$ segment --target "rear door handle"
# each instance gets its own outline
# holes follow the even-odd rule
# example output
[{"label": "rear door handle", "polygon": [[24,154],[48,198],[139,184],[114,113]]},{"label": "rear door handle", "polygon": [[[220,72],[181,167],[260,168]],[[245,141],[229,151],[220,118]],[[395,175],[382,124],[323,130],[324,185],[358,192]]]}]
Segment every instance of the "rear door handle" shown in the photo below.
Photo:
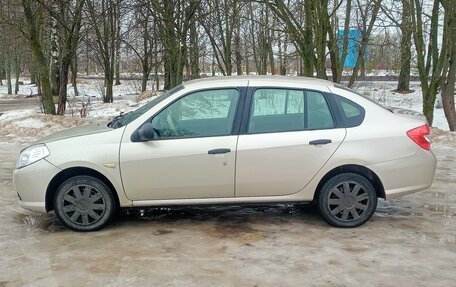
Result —
[{"label": "rear door handle", "polygon": [[216,149],[213,149],[208,151],[208,154],[223,154],[231,152],[232,151],[228,148],[220,148]]},{"label": "rear door handle", "polygon": [[308,143],[311,145],[321,145],[328,144],[332,142],[330,139],[320,139],[316,140],[313,140]]}]

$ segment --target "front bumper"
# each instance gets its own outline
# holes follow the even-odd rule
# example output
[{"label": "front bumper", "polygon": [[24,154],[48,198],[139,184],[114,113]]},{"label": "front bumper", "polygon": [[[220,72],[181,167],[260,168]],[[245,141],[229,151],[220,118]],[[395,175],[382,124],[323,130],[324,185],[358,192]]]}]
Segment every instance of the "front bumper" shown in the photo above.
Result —
[{"label": "front bumper", "polygon": [[402,196],[411,193],[423,190],[428,188],[432,185],[435,173],[437,160],[432,152],[420,149],[412,156],[396,160],[388,161],[383,163],[366,166],[370,169],[375,172],[380,179],[384,187],[386,199],[390,199]]},{"label": "front bumper", "polygon": [[53,177],[61,171],[50,163],[44,159],[27,166],[13,171],[13,177],[14,187],[19,197],[19,205],[26,209],[42,212],[46,212],[46,191],[49,184]]}]

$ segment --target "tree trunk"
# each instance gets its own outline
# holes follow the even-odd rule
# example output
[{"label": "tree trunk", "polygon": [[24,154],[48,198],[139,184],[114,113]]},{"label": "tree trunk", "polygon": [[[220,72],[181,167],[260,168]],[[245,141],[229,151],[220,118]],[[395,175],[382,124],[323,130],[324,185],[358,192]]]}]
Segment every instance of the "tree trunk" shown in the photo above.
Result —
[{"label": "tree trunk", "polygon": [[106,103],[112,103],[113,101],[113,86],[114,78],[110,71],[108,72],[105,71],[106,76],[105,80],[106,84],[106,93],[103,99],[103,102]]},{"label": "tree trunk", "polygon": [[147,90],[147,84],[150,72],[148,62],[144,63],[143,62],[142,71],[142,75],[141,88],[141,92],[143,92]]},{"label": "tree trunk", "polygon": [[[270,71],[272,75],[275,75],[275,71],[274,52],[273,44],[274,38],[274,30],[272,29],[269,30],[271,31],[267,31],[267,49],[269,61]],[[276,26],[275,22],[275,18],[273,18],[271,27],[275,27]],[[266,16],[269,17],[269,15]]]},{"label": "tree trunk", "polygon": [[154,80],[156,87],[156,91],[159,91],[160,89],[160,79],[158,73],[158,66],[157,64],[154,74],[155,74],[154,76]]},{"label": "tree trunk", "polygon": [[211,76],[213,76],[214,78],[215,74],[215,54],[214,50],[212,54],[211,69]]},{"label": "tree trunk", "polygon": [[316,22],[313,26],[314,27],[316,55],[315,62],[315,66],[317,73],[317,77],[323,79],[327,79],[326,68],[326,49],[327,33],[328,29],[327,26],[330,25],[329,21],[329,17],[327,9],[328,4],[328,0],[323,0],[321,1],[315,2],[317,17],[318,20]]},{"label": "tree trunk", "polygon": [[22,5],[24,9],[24,14],[27,24],[29,32],[29,38],[33,55],[35,59],[38,72],[40,79],[43,96],[43,106],[45,114],[55,114],[55,106],[53,100],[52,93],[52,89],[49,77],[49,71],[48,64],[44,55],[39,38],[39,25],[37,25],[36,16],[34,12],[31,7],[31,0],[22,0]]},{"label": "tree trunk", "polygon": [[401,55],[400,60],[401,67],[398,81],[397,92],[402,93],[406,93],[410,91],[410,83],[411,61],[411,41],[412,35],[410,1],[414,0],[402,0],[402,20],[400,28],[402,34],[400,46]]},{"label": "tree trunk", "polygon": [[37,83],[36,74],[35,68],[36,69],[34,65],[32,65],[30,69],[30,84],[32,85]]},{"label": "tree trunk", "polygon": [[90,70],[89,68],[90,64],[89,51],[88,37],[88,33],[87,32],[85,39],[85,44],[86,42],[85,49],[85,56],[86,60],[85,64],[85,72],[87,76],[90,74]]},{"label": "tree trunk", "polygon": [[[345,64],[345,61],[347,57],[348,53],[348,48],[349,38],[351,14],[352,4],[352,0],[347,0],[345,18],[346,16],[344,23],[344,32],[342,42],[342,54],[341,58],[338,63],[338,71],[337,78],[339,84],[342,79],[342,76]],[[339,53],[337,53],[337,57],[339,57]]]},{"label": "tree trunk", "polygon": [[199,68],[199,46],[198,35],[196,27],[196,23],[192,23],[190,26],[190,43],[189,50],[188,55],[189,53],[189,59],[190,71],[191,79],[195,79],[199,78],[200,71]]},{"label": "tree trunk", "polygon": [[68,80],[69,64],[65,63],[61,63],[60,73],[59,77],[60,81],[59,86],[59,101],[58,105],[57,114],[62,116],[65,114],[67,99],[67,90]]},{"label": "tree trunk", "polygon": [[115,64],[114,70],[115,68],[115,84],[116,86],[121,84],[120,79],[120,67],[121,63],[120,54],[121,43],[120,24],[121,20],[120,9],[120,1],[117,1],[114,8],[115,17],[114,15],[115,27],[115,35],[113,35],[115,38],[115,54],[114,58]]},{"label": "tree trunk", "polygon": [[[115,66],[114,62],[110,61],[111,62],[105,62],[104,65],[105,71],[104,69],[105,77],[105,84],[106,90],[103,98],[103,102],[106,103],[112,103],[113,101],[113,95],[114,75],[114,66]],[[112,47],[113,49],[111,50],[112,54],[114,53],[114,47]],[[112,56],[110,59],[114,60],[114,55],[111,55]]]},{"label": "tree trunk", "polygon": [[[242,75],[242,59],[241,46],[240,31],[239,26],[238,26],[235,31],[235,36],[234,40],[235,42],[235,55],[236,67],[236,71],[237,75]],[[239,23],[236,24],[239,25]]]},{"label": "tree trunk", "polygon": [[76,98],[79,94],[78,95],[77,80],[77,74],[78,68],[77,55],[75,54],[72,61],[71,68],[71,81],[74,91],[74,95]]},{"label": "tree trunk", "polygon": [[120,48],[118,49],[116,48],[115,65],[115,85],[119,85],[121,84],[120,79]]},{"label": "tree trunk", "polygon": [[432,82],[427,90],[423,95],[423,113],[427,119],[428,122],[431,126],[433,122],[434,112],[434,108],[436,97],[438,90],[438,86],[437,82]]},{"label": "tree trunk", "polygon": [[52,96],[58,96],[60,90],[59,86],[60,82],[59,75],[60,75],[59,68],[59,56],[60,52],[59,41],[59,29],[57,19],[51,16],[51,37],[50,35],[51,41],[50,53],[51,59],[51,75],[50,77],[52,89]]},{"label": "tree trunk", "polygon": [[[456,122],[455,99],[455,76],[456,70],[454,67],[456,64],[451,64],[453,68],[448,77],[447,81],[444,85],[442,91],[442,100],[445,117],[446,117],[450,131],[456,131]],[[456,58],[451,61],[456,62]]]},{"label": "tree trunk", "polygon": [[15,87],[14,94],[18,94],[19,90],[19,83],[20,79],[19,79],[21,72],[21,67],[20,56],[16,50],[15,61],[15,79],[16,77],[15,83]]},{"label": "tree trunk", "polygon": [[444,3],[445,13],[450,14],[448,19],[447,26],[449,37],[449,41],[451,45],[448,58],[449,62],[449,67],[447,77],[442,86],[442,100],[445,116],[447,120],[449,127],[450,131],[456,131],[456,122],[455,99],[456,68],[456,2],[453,1],[455,0],[451,0]]},{"label": "tree trunk", "polygon": [[249,75],[250,71],[250,66],[248,54],[248,50],[246,46],[244,52],[245,69],[245,74],[248,75]]},{"label": "tree trunk", "polygon": [[143,70],[141,85],[141,92],[143,92],[147,90],[147,86],[148,78],[149,75],[146,73],[148,72]]},{"label": "tree trunk", "polygon": [[303,49],[303,68],[304,76],[313,77],[314,61],[314,52],[313,33],[312,28],[313,30],[313,25],[314,19],[313,21],[314,0],[305,0],[304,3],[305,22],[304,35],[304,41],[302,51]]},{"label": "tree trunk", "polygon": [[11,53],[7,53],[6,58],[7,56],[5,68],[6,73],[7,91],[8,94],[12,94],[12,81],[11,72],[12,74],[11,60],[10,55],[11,57]]},{"label": "tree trunk", "polygon": [[360,75],[361,77],[365,77],[366,75],[366,61],[364,57],[363,57],[359,60],[361,60]]}]

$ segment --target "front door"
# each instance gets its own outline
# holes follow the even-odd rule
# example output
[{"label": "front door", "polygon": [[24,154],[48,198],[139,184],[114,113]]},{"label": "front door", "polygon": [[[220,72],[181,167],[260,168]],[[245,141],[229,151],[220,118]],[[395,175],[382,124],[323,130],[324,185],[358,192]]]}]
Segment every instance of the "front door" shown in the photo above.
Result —
[{"label": "front door", "polygon": [[125,142],[121,144],[120,162],[123,185],[129,200],[178,199],[228,197],[234,197],[235,164],[236,146],[238,137],[233,131],[233,125],[240,97],[239,90],[232,88],[227,89],[205,90],[192,93],[180,98],[161,111],[150,120],[155,133],[154,139],[147,142]]},{"label": "front door", "polygon": [[293,194],[303,189],[334,153],[344,139],[346,130],[342,128],[336,129],[334,120],[324,95],[319,92],[289,89],[266,89],[262,88],[255,91],[252,95],[248,126],[245,134],[239,136],[237,153],[236,170],[236,196],[276,196]]}]

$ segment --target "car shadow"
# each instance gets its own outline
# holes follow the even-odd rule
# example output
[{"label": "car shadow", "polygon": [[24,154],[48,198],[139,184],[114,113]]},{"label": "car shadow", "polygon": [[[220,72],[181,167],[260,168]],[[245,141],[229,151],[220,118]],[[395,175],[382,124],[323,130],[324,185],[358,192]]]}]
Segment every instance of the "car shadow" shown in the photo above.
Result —
[{"label": "car shadow", "polygon": [[254,222],[257,224],[267,224],[273,222],[280,222],[293,221],[304,222],[308,224],[320,226],[325,224],[319,215],[317,210],[313,205],[307,204],[273,204],[271,205],[237,205],[197,206],[144,208],[130,209],[122,210],[111,224],[111,226],[129,224],[139,222],[148,222],[174,224],[172,223],[210,222],[239,223]]}]

